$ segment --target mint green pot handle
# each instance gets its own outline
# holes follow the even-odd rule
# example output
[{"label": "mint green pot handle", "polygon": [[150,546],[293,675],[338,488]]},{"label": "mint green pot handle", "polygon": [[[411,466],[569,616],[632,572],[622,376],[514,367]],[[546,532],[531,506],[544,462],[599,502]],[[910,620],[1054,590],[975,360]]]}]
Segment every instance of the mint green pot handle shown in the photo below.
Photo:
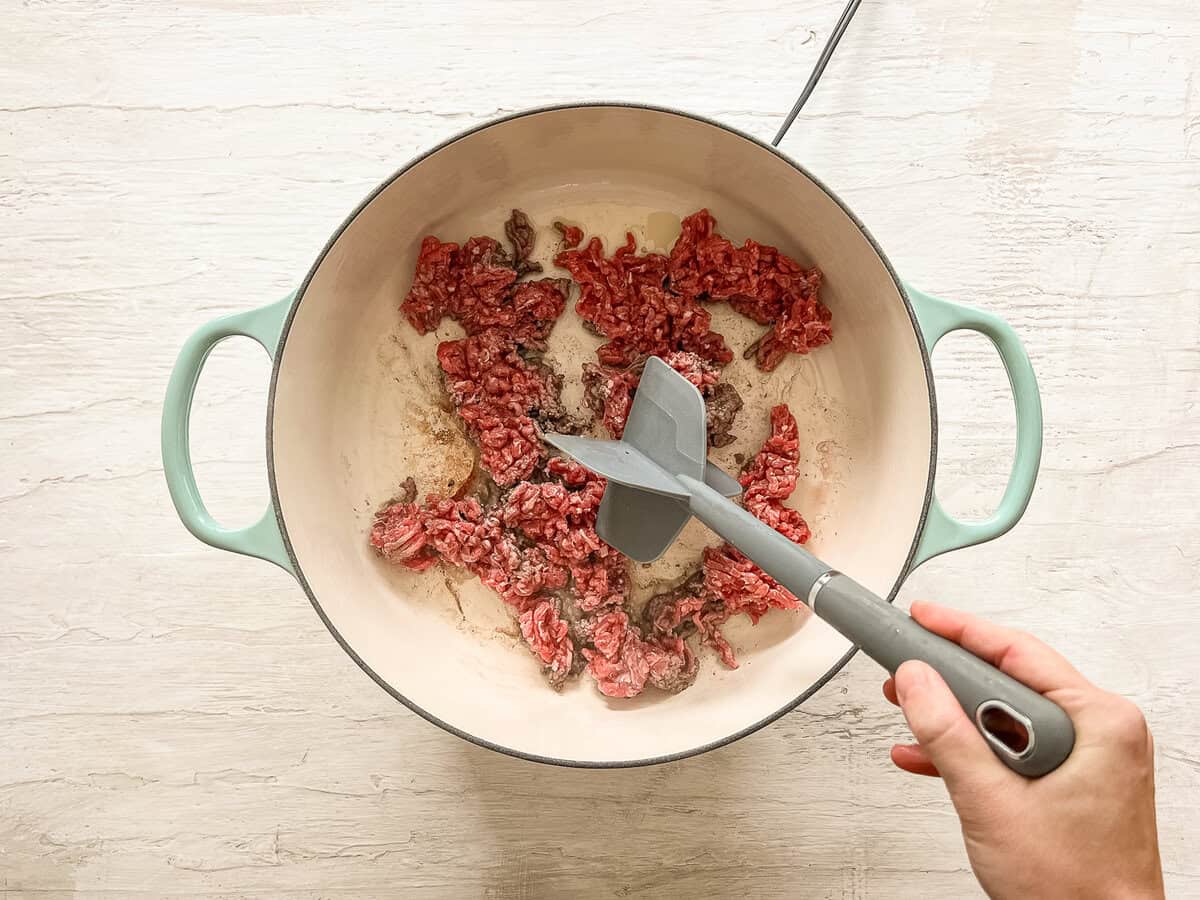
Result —
[{"label": "mint green pot handle", "polygon": [[162,417],[161,443],[164,471],[171,496],[178,514],[184,525],[199,540],[214,547],[272,562],[294,576],[295,572],[282,539],[273,508],[269,507],[258,521],[245,528],[231,529],[221,526],[206,509],[197,486],[190,456],[189,419],[198,378],[208,356],[217,343],[230,337],[243,336],[256,340],[274,359],[282,328],[295,294],[274,304],[255,310],[210,321],[193,333],[183,345],[170,377]]},{"label": "mint green pot handle", "polygon": [[1041,402],[1035,375],[1028,356],[1015,331],[1002,319],[985,311],[935,298],[905,284],[906,291],[916,315],[927,350],[930,354],[939,340],[951,331],[972,330],[985,336],[995,345],[1007,373],[1014,398],[1017,432],[1015,459],[1006,488],[996,512],[984,521],[963,522],[949,516],[934,493],[912,567],[943,553],[995,539],[1010,530],[1025,512],[1033,491],[1041,458],[1043,427]]}]

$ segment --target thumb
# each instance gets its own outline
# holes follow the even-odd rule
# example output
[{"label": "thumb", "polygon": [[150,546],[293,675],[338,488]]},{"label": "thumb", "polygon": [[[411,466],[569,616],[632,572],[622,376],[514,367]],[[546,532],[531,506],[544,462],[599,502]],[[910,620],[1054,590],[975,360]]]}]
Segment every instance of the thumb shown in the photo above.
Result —
[{"label": "thumb", "polygon": [[894,677],[897,697],[911,731],[942,777],[953,798],[964,792],[988,791],[1009,772],[991,750],[941,676],[925,662],[909,659],[898,668]]}]

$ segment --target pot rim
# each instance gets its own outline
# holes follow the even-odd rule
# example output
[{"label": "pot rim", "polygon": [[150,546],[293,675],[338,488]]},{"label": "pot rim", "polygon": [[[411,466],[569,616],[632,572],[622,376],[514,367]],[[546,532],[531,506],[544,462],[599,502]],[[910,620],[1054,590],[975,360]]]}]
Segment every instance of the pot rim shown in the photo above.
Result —
[{"label": "pot rim", "polygon": [[451,734],[483,748],[528,761],[571,768],[600,769],[636,768],[683,760],[731,744],[775,722],[811,697],[843,669],[859,650],[855,646],[795,698],[777,710],[738,731],[696,747],[659,756],[625,760],[573,760],[534,754],[473,735],[423,709],[378,675],[354,650],[325,612],[309,584],[292,545],[279,500],[274,463],[273,429],[276,393],[283,350],[293,322],[308,287],[333,246],[363,210],[388,187],[422,161],[457,142],[497,125],[538,114],[579,109],[610,108],[636,109],[680,117],[718,128],[776,156],[821,189],[850,219],[870,245],[891,278],[904,305],[923,364],[928,393],[931,429],[928,473],[921,511],[905,562],[886,596],[887,602],[892,603],[911,570],[928,515],[933,494],[937,455],[938,419],[930,355],[906,289],[883,250],[857,215],[825,184],[800,163],[768,143],[737,128],[699,114],[660,105],[619,101],[590,101],[543,105],[505,114],[456,133],[409,160],[378,185],[347,216],[329,238],[305,276],[290,305],[273,357],[267,409],[266,434],[267,465],[272,507],[282,540],[296,577],[322,622],[345,652],[382,689],[414,713]]}]

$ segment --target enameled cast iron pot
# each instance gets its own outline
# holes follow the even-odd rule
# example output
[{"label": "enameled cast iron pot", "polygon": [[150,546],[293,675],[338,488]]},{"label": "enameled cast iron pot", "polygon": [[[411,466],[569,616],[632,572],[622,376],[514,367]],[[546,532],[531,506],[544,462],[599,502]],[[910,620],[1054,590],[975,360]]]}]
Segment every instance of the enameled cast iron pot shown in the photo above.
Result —
[{"label": "enameled cast iron pot", "polygon": [[[387,180],[340,226],[295,293],[278,303],[204,324],[185,344],[170,379],[162,426],[164,469],[183,524],[205,544],[271,561],[295,576],[335,638],[366,673],[410,709],[463,738],[506,753],[559,764],[605,767],[646,764],[701,753],[754,731],[798,705],[836,673],[854,652],[845,639],[817,619],[782,613],[728,627],[742,666],[726,671],[705,651],[697,684],[677,696],[650,691],[631,701],[612,701],[600,695],[586,677],[559,694],[546,687],[533,656],[519,646],[502,604],[475,582],[436,567],[420,575],[387,566],[365,541],[374,509],[410,474],[422,492],[453,490],[469,473],[472,455],[451,415],[440,406],[434,348],[456,325],[420,339],[398,315],[423,235],[449,240],[499,231],[511,207],[522,207],[541,228],[540,258],[552,257],[549,223],[563,217],[614,243],[630,228],[646,246],[668,249],[678,217],[707,205],[734,242],[753,236],[822,269],[823,297],[834,315],[834,342],[809,355],[791,357],[768,377],[737,357],[725,375],[747,395],[735,445],[717,460],[735,469],[732,452],[753,453],[766,433],[766,406],[786,400],[799,420],[806,468],[793,500],[814,527],[813,552],[890,600],[911,569],[935,555],[997,537],[1016,524],[1032,492],[1041,449],[1041,408],[1032,368],[1013,330],[994,315],[930,297],[902,283],[866,229],[834,194],[796,163],[762,142],[714,122],[671,110],[629,105],[574,105],[520,113],[463,133],[413,161]],[[937,417],[929,354],[942,335],[959,328],[981,332],[995,343],[1013,386],[1018,428],[1015,464],[998,512],[985,522],[966,524],[948,517],[933,493]],[[196,486],[188,452],[188,416],[198,375],[212,346],[235,334],[256,339],[273,357],[266,435],[272,505],[258,522],[241,530],[223,528],[207,513]],[[572,382],[596,342],[563,317],[550,350]],[[710,536],[693,523],[694,534],[664,566],[635,573],[638,590],[682,574]],[[743,322],[717,304],[713,317],[736,353],[754,337]]]}]

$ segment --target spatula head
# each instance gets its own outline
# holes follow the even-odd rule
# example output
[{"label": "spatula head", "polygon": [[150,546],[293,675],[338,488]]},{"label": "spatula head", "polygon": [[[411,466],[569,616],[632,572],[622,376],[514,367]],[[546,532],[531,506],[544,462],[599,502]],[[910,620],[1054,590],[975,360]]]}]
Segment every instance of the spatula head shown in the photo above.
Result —
[{"label": "spatula head", "polygon": [[695,386],[657,357],[650,357],[643,371],[621,441],[610,441],[555,434],[546,435],[547,441],[575,458],[581,464],[609,480],[597,517],[597,533],[604,541],[636,561],[649,562],[662,556],[690,518],[687,489],[674,477],[681,474],[703,481],[726,497],[735,497],[742,491],[737,481],[706,460],[706,417],[703,398]]},{"label": "spatula head", "polygon": [[621,441],[636,448],[673,476],[680,473],[702,481],[707,453],[706,412],[701,392],[693,384],[657,357],[651,357],[645,364]]},{"label": "spatula head", "polygon": [[686,501],[644,491],[611,481],[607,486],[598,511],[596,530],[602,540],[637,562],[650,562],[662,556],[675,540],[691,516]]},{"label": "spatula head", "polygon": [[547,442],[570,455],[585,467],[607,479],[610,484],[620,484],[637,490],[686,500],[688,492],[671,474],[643,452],[624,440],[606,440],[566,435],[546,434]]}]

